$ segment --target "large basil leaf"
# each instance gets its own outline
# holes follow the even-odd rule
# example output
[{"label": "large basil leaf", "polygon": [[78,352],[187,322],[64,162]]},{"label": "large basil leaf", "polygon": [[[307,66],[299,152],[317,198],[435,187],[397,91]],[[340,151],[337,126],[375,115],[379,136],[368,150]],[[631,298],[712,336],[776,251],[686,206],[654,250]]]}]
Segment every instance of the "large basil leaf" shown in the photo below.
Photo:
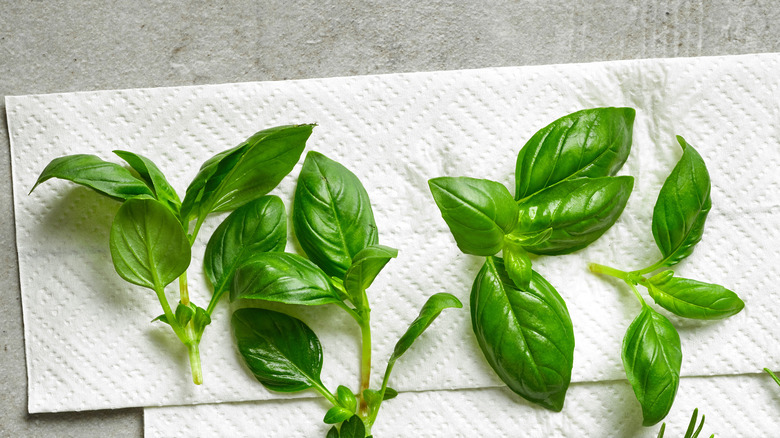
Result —
[{"label": "large basil leaf", "polygon": [[315,265],[304,258],[294,254],[274,252],[256,254],[236,269],[230,293],[231,301],[242,298],[280,302],[290,304],[316,305],[340,302],[341,300],[329,281],[328,277]]},{"label": "large basil leaf", "polygon": [[706,283],[694,280],[674,277],[673,272],[669,270],[655,275],[647,280],[648,287],[650,295],[658,305],[679,316],[689,318],[710,320],[727,318],[740,312],[744,307],[744,303],[737,294],[719,285]]},{"label": "large basil leaf", "polygon": [[145,182],[133,176],[131,172],[118,164],[107,162],[94,155],[76,154],[57,158],[51,161],[42,172],[31,190],[31,192],[40,184],[52,178],[65,179],[89,188],[101,194],[116,200],[122,201],[136,196],[147,195],[154,195]]},{"label": "large basil leaf", "polygon": [[698,152],[681,137],[676,137],[683,150],[683,155],[663,184],[653,211],[652,230],[656,243],[664,258],[663,265],[672,266],[691,254],[694,246],[701,240],[705,221],[711,207],[710,188],[711,190],[710,177],[705,164]]},{"label": "large basil leaf", "polygon": [[297,183],[292,214],[294,229],[298,240],[306,255],[328,275],[343,278],[355,255],[367,246],[376,244],[378,240],[377,229],[368,195],[357,177],[342,165],[316,152],[308,152]]},{"label": "large basil leaf", "polygon": [[379,245],[372,245],[365,248],[356,254],[351,265],[347,271],[344,278],[344,287],[353,303],[360,308],[359,303],[362,303],[363,297],[363,293],[371,284],[378,274],[391,259],[397,257],[398,250],[387,246]]},{"label": "large basil leaf", "polygon": [[269,389],[282,392],[294,392],[317,386],[322,386],[320,378],[323,359],[321,344],[312,330],[301,321],[291,316],[270,310],[255,308],[243,308],[234,312],[231,319],[231,324],[237,347],[245,363],[257,380]]},{"label": "large basil leaf", "polygon": [[539,243],[522,246],[529,252],[539,254],[565,254],[584,248],[597,239],[615,223],[625,207],[632,190],[634,179],[630,176],[615,176],[617,177],[583,178],[566,180],[544,190],[519,203],[519,218],[517,227],[512,233],[525,234],[542,232],[549,228],[553,230],[548,238]]},{"label": "large basil leaf", "polygon": [[502,249],[504,235],[511,231],[517,222],[518,212],[517,205],[508,190],[502,184],[489,180],[464,177],[440,177],[429,180],[429,186],[435,201],[458,246],[463,253],[484,256],[494,255]]},{"label": "large basil leaf", "polygon": [[489,256],[476,278],[471,293],[471,309],[472,327],[485,357],[497,374],[513,391],[530,401],[555,411],[562,410],[566,391],[570,383],[574,348],[574,335],[571,320],[564,301],[551,285],[539,273],[533,272],[528,290],[519,290],[509,277],[500,258]]},{"label": "large basil leaf", "polygon": [[181,224],[171,211],[159,201],[149,198],[136,198],[125,201],[119,209],[113,221],[110,232],[110,252],[117,273],[128,282],[162,292],[164,287],[185,272],[189,265],[191,256],[189,242]]},{"label": "large basil leaf", "polygon": [[682,355],[679,335],[668,319],[644,304],[642,310],[630,325],[624,338],[622,350],[622,359],[627,377],[642,408],[644,426],[651,426],[662,420],[671,409],[679,383]]},{"label": "large basil leaf", "polygon": [[520,200],[561,181],[581,177],[595,177],[612,176],[622,167],[630,152],[635,111],[631,108],[594,108],[576,112],[556,120],[536,133],[519,152],[516,167],[516,186],[515,199]]},{"label": "large basil leaf", "polygon": [[284,205],[281,199],[275,196],[264,196],[237,209],[228,216],[213,233],[207,244],[204,257],[204,269],[206,276],[214,288],[214,294],[221,294],[230,287],[235,270],[246,258],[257,253],[283,251],[286,245],[287,231],[287,223]]},{"label": "large basil leaf", "polygon": [[196,217],[203,217],[211,212],[230,211],[268,193],[293,169],[304,149],[314,125],[288,125],[262,130],[234,148],[220,153],[205,162],[188,188],[181,207],[181,217],[185,223]]},{"label": "large basil leaf", "polygon": [[447,308],[462,308],[462,304],[457,298],[450,294],[446,293],[436,293],[430,297],[422,307],[418,316],[410,325],[408,329],[396,344],[393,352],[390,361],[394,361],[406,352],[414,342],[430,325],[439,315],[441,311]]},{"label": "large basil leaf", "polygon": [[175,190],[170,184],[160,169],[149,159],[143,156],[127,151],[115,150],[114,153],[128,163],[141,177],[154,192],[157,199],[170,207],[174,212],[178,214],[181,202]]}]

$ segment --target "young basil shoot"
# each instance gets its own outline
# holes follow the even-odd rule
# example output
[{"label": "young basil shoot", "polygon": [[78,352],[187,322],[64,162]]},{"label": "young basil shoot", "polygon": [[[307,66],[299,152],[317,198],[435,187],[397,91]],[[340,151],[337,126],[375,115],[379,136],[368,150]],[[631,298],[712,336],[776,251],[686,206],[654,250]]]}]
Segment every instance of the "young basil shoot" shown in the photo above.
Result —
[{"label": "young basil shoot", "polygon": [[[287,125],[259,131],[236,147],[218,154],[206,161],[188,188],[182,202],[159,168],[149,158],[127,151],[114,151],[131,169],[103,160],[93,155],[71,155],[54,159],[44,169],[33,188],[52,178],[69,180],[122,203],[113,221],[110,232],[110,251],[116,272],[127,282],[154,290],[164,313],[153,320],[167,323],[187,349],[194,383],[201,384],[203,380],[200,361],[199,344],[218,299],[227,289],[227,279],[235,268],[229,261],[242,259],[243,241],[252,241],[252,245],[245,245],[247,251],[279,250],[280,235],[286,239],[285,229],[263,227],[261,223],[244,224],[251,229],[244,234],[229,226],[220,227],[212,240],[220,245],[224,259],[214,256],[214,243],[206,253],[206,274],[215,289],[210,303],[205,309],[190,302],[187,279],[187,272],[191,257],[191,247],[205,218],[212,213],[237,209],[230,217],[284,216],[284,208],[279,198],[262,197],[277,185],[292,169],[300,158],[314,125]],[[177,278],[179,285],[179,302],[174,309],[169,303],[164,289]],[[197,221],[190,232],[191,220]]]},{"label": "young basil shoot", "polygon": [[[570,381],[573,361],[574,337],[571,320],[563,299],[548,281],[532,269],[532,256],[567,254],[586,247],[597,239],[614,224],[624,209],[633,187],[633,177],[616,175],[630,153],[635,112],[632,108],[595,108],[576,112],[556,120],[533,135],[518,153],[515,174],[515,196],[499,182],[465,177],[442,177],[431,179],[428,183],[434,199],[460,250],[467,254],[488,257],[476,278],[471,293],[471,311],[473,331],[489,364],[510,389],[530,401],[555,411],[561,411]],[[503,258],[495,257],[501,251]]]},{"label": "young basil shoot", "polygon": [[780,378],[777,377],[774,372],[773,372],[768,368],[764,368],[763,370],[768,373],[775,382],[776,383],[780,386]]},{"label": "young basil shoot", "polygon": [[[324,422],[333,425],[327,437],[364,437],[369,435],[383,401],[398,394],[387,385],[394,364],[444,309],[462,307],[460,301],[450,294],[438,293],[430,297],[408,329],[398,342],[388,362],[381,388],[370,389],[372,354],[370,315],[371,311],[367,290],[387,263],[398,255],[398,250],[378,243],[378,232],[368,195],[358,178],[345,167],[317,152],[308,152],[297,183],[292,212],[293,231],[307,257],[277,251],[284,247],[280,241],[285,221],[283,207],[268,215],[253,218],[227,219],[216,232],[207,252],[207,262],[224,267],[219,271],[233,278],[224,281],[215,275],[214,284],[221,290],[229,290],[230,300],[246,299],[309,306],[336,304],[353,318],[361,330],[362,339],[360,384],[356,392],[341,384],[334,393],[327,389],[320,379],[322,364],[322,348],[316,335],[305,323],[284,313],[258,308],[243,308],[234,312],[231,322],[239,353],[252,374],[268,389],[285,392],[315,389],[333,405],[324,415]],[[241,229],[247,222],[258,223],[249,228],[275,230],[257,235],[278,237],[246,238],[250,233]],[[270,249],[272,252],[255,252],[254,246]],[[207,272],[217,271],[207,267]]]},{"label": "young basil shoot", "polygon": [[[691,254],[696,244],[701,240],[706,217],[711,207],[709,174],[702,158],[692,146],[678,135],[677,140],[683,150],[683,155],[663,184],[653,211],[652,226],[653,235],[661,254],[660,260],[646,268],[628,272],[595,263],[589,265],[590,271],[619,278],[626,282],[640,301],[641,312],[629,327],[623,342],[623,361],[628,379],[643,409],[644,426],[649,426],[661,421],[670,410],[677,390],[682,357],[679,335],[668,319],[647,305],[636,289],[637,284],[646,287],[656,304],[676,315],[687,318],[710,320],[727,318],[740,312],[744,307],[743,301],[732,291],[722,286],[678,277],[670,268]],[[647,276],[662,269],[658,274]]]},{"label": "young basil shoot", "polygon": [[[703,428],[705,420],[705,416],[703,414],[701,417],[701,422],[696,427],[697,423],[698,409],[694,409],[689,425],[687,429],[683,438],[698,438]],[[665,431],[665,423],[662,423],[662,425],[656,438],[663,438]],[[716,434],[712,434],[709,438],[714,438]]]}]

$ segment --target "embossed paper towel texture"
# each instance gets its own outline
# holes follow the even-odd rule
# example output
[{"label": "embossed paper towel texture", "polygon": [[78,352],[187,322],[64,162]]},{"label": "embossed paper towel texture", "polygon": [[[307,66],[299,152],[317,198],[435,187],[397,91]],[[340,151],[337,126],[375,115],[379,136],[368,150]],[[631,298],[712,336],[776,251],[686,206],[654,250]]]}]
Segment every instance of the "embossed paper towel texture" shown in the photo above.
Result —
[{"label": "embossed paper towel texture", "polygon": [[[780,353],[769,336],[778,323],[780,308],[771,304],[778,275],[776,249],[780,242],[778,180],[778,55],[636,61],[187,87],[12,97],[6,99],[12,150],[17,233],[24,312],[30,412],[253,400],[283,397],[266,391],[242,369],[230,340],[227,303],[219,306],[201,344],[205,384],[191,385],[185,352],[166,327],[148,323],[161,312],[152,292],[124,283],[113,270],[108,250],[108,229],[118,204],[62,181],[51,181],[27,195],[47,161],[64,154],[92,153],[111,160],[113,149],[127,149],[154,159],[181,194],[204,160],[265,127],[289,123],[319,123],[307,146],[346,164],[362,180],[372,200],[382,243],[401,250],[371,288],[375,363],[383,364],[397,339],[429,295],[446,290],[467,303],[471,284],[482,260],[459,252],[427,190],[427,178],[444,175],[491,178],[511,187],[517,151],[534,132],[561,115],[586,107],[624,104],[637,109],[632,152],[623,171],[636,177],[634,192],[620,221],[593,246],[569,256],[539,258],[534,264],[566,298],[577,335],[573,381],[623,379],[619,353],[623,333],[639,309],[631,293],[619,284],[587,273],[586,264],[592,260],[628,269],[646,266],[659,257],[650,232],[650,213],[661,184],[681,154],[673,135],[682,134],[706,159],[713,179],[713,206],[703,239],[692,256],[678,267],[679,274],[725,285],[741,294],[748,306],[732,319],[713,323],[674,320],[683,337],[683,375],[742,373],[780,364]],[[471,333],[468,310],[446,311],[395,368],[392,385],[400,390],[490,387],[500,385],[482,357]],[[323,340],[325,352],[323,380],[328,385],[356,383],[358,330],[344,313],[332,307],[289,310],[309,323]],[[210,292],[200,272],[205,241],[219,221],[215,216],[207,223],[194,247],[190,284],[195,303],[206,304]],[[280,194],[289,206],[300,163],[273,193]]]},{"label": "embossed paper towel texture", "polygon": [[[575,383],[570,387],[564,412],[554,413],[522,401],[506,388],[488,388],[465,390],[402,393],[395,399],[384,404],[372,432],[378,437],[516,437],[608,437],[655,438],[660,425],[643,428],[641,411],[628,382],[602,382]],[[309,437],[324,436],[330,427],[320,421],[327,408],[325,399],[304,399],[174,407],[144,408],[145,438],[245,437],[257,436],[261,428],[264,436]],[[777,407],[780,402],[780,391],[768,375],[741,375],[724,377],[682,377],[674,408],[665,419],[667,426],[665,435],[677,437],[684,433],[694,409],[706,416],[703,437],[715,433],[724,437],[748,436],[752,437],[775,436],[780,427]]]}]

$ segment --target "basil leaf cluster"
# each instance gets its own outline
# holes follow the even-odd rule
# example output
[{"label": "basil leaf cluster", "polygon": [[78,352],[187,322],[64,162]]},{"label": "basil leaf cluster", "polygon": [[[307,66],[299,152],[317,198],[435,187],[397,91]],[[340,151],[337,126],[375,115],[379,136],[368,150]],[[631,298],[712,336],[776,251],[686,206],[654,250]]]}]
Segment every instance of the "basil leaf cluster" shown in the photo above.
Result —
[{"label": "basil leaf cluster", "polygon": [[510,389],[528,400],[551,410],[561,411],[570,381],[573,360],[574,338],[571,320],[564,301],[551,284],[532,268],[533,256],[566,254],[585,248],[601,236],[615,223],[625,207],[633,188],[633,176],[616,176],[630,154],[635,113],[634,109],[609,107],[581,110],[557,119],[533,135],[517,154],[514,197],[501,183],[484,179],[445,176],[431,179],[429,185],[434,200],[458,247],[464,253],[487,258],[476,278],[471,293],[472,327],[482,351],[489,364]]},{"label": "basil leaf cluster", "polygon": [[[641,311],[629,327],[623,340],[622,357],[627,377],[642,408],[644,426],[649,426],[660,422],[671,409],[679,384],[682,355],[680,337],[672,323],[664,316],[650,307],[639,294],[635,286],[641,285],[647,288],[650,296],[657,305],[679,317],[707,320],[724,319],[739,313],[745,306],[737,294],[723,286],[675,276],[675,271],[668,269],[692,254],[695,246],[702,238],[706,218],[711,208],[711,187],[710,176],[701,155],[681,137],[676,136],[683,154],[661,187],[653,212],[652,231],[657,246],[661,254],[660,260],[647,268],[628,272],[598,264],[590,264],[591,271],[609,275],[622,279],[631,287],[641,304]],[[654,275],[646,276],[662,269]]]},{"label": "basil leaf cluster", "polygon": [[219,293],[229,292],[230,301],[250,300],[256,303],[271,302],[292,305],[316,306],[330,304],[339,306],[355,320],[361,331],[361,384],[357,393],[342,384],[332,393],[321,380],[322,347],[315,333],[301,320],[283,312],[255,307],[236,310],[230,320],[240,358],[258,381],[270,390],[288,392],[315,389],[332,404],[322,421],[333,425],[327,437],[362,437],[368,436],[383,401],[394,397],[398,393],[387,385],[395,361],[404,354],[445,308],[462,308],[458,299],[448,293],[437,293],[430,297],[404,335],[399,339],[387,364],[382,386],[376,390],[369,387],[371,368],[371,340],[369,288],[386,265],[399,254],[397,249],[379,244],[378,232],[368,194],[356,175],[339,163],[317,152],[307,153],[297,182],[291,215],[294,233],[306,257],[284,251],[286,215],[280,199],[273,197],[262,198],[234,212],[220,225],[207,246],[206,271]]},{"label": "basil leaf cluster", "polygon": [[[183,202],[155,162],[141,155],[126,151],[114,151],[130,168],[106,161],[94,155],[80,154],[55,158],[45,167],[31,191],[47,180],[54,178],[69,180],[122,203],[111,225],[109,246],[113,264],[120,277],[133,284],[153,290],[157,296],[164,313],[153,320],[168,324],[187,349],[194,383],[202,383],[199,344],[206,326],[211,323],[211,315],[218,300],[229,289],[228,278],[232,279],[237,261],[257,251],[277,251],[283,248],[286,238],[286,224],[268,218],[285,218],[283,203],[276,197],[263,197],[288,174],[298,161],[314,125],[288,125],[262,130],[234,148],[218,154],[206,161],[188,188]],[[191,258],[191,247],[203,222],[210,213],[234,210],[228,221],[217,229],[207,247],[205,258],[205,274],[215,289],[207,309],[190,302],[187,281],[187,272]],[[164,289],[177,278],[179,282],[180,300],[175,308],[171,308]],[[193,231],[189,232],[192,219],[196,221]]]}]

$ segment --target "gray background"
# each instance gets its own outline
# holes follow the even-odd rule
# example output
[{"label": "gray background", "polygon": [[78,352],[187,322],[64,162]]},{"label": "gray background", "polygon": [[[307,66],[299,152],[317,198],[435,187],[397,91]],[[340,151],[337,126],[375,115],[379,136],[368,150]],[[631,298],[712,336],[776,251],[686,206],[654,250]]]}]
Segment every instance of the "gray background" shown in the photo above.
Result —
[{"label": "gray background", "polygon": [[[1,96],[91,90],[291,79],[383,73],[646,58],[737,54],[780,51],[780,3],[773,0],[629,1],[582,0],[448,1],[239,1],[92,1],[0,0],[0,92]],[[143,436],[142,409],[56,414],[28,415],[22,322],[12,202],[10,164],[5,109],[0,101],[0,312],[0,436],[63,437]]]}]

